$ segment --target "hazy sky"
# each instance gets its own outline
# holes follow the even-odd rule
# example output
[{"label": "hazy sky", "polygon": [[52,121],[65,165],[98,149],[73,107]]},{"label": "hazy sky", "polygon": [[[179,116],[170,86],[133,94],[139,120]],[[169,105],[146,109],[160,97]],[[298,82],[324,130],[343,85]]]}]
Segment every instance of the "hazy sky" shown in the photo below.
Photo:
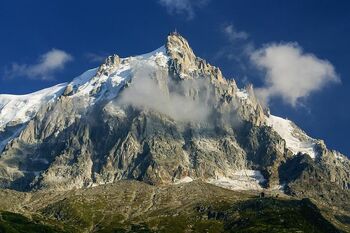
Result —
[{"label": "hazy sky", "polygon": [[2,0],[0,4],[0,93],[24,94],[70,80],[84,71],[97,66],[106,55],[117,54],[123,57],[149,52],[163,45],[168,33],[176,29],[188,40],[195,53],[221,69],[226,78],[235,78],[240,87],[250,82],[254,84],[260,97],[270,108],[272,113],[292,119],[311,136],[324,139],[329,147],[350,155],[350,144],[347,139],[350,128],[350,113],[348,101],[350,100],[349,64],[350,58],[350,2],[346,0],[295,0],[291,1],[269,0],[155,0],[67,1],[63,0],[41,1],[34,0],[30,1]]}]

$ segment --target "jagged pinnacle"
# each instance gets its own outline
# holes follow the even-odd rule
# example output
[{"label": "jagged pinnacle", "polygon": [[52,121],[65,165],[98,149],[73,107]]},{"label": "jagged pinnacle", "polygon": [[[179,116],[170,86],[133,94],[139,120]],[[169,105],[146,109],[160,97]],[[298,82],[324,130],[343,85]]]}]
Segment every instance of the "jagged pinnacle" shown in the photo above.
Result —
[{"label": "jagged pinnacle", "polygon": [[182,79],[189,78],[193,76],[198,76],[198,74],[204,76],[208,76],[212,80],[216,80],[220,82],[225,82],[222,76],[220,69],[214,66],[212,66],[204,60],[200,58],[195,55],[187,40],[176,31],[170,33],[167,38],[166,49],[167,54],[172,60],[170,68]]}]

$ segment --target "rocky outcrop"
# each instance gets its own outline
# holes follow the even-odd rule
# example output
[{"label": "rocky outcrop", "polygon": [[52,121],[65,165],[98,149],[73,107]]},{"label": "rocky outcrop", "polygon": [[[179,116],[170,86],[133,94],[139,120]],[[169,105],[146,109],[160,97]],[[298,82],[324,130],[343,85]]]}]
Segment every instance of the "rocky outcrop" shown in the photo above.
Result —
[{"label": "rocky outcrop", "polygon": [[99,76],[105,75],[106,76],[110,75],[113,71],[117,70],[121,61],[118,55],[114,54],[116,55],[108,56],[103,64],[98,68],[97,73],[96,75]]},{"label": "rocky outcrop", "polygon": [[329,180],[330,182],[339,186],[343,189],[348,190],[350,189],[350,162],[348,158],[340,153],[336,151],[327,149],[323,141],[318,141],[316,149],[319,155],[319,161],[317,161],[327,168],[326,170],[328,174]]}]

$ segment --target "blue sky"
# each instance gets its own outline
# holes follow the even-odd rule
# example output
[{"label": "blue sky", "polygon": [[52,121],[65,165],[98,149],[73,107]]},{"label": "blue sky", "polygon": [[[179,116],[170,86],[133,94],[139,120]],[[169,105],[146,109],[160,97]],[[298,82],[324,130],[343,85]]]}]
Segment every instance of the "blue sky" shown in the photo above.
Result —
[{"label": "blue sky", "polygon": [[[0,45],[0,93],[23,94],[68,81],[86,70],[98,66],[104,56],[116,53],[122,57],[149,52],[164,44],[167,34],[176,28],[189,42],[196,54],[213,64],[220,67],[226,77],[234,78],[240,86],[253,83],[274,114],[289,118],[294,121],[313,137],[324,139],[329,146],[350,156],[350,144],[347,136],[350,131],[350,111],[348,102],[350,98],[350,45],[350,2],[346,0],[295,0],[291,1],[269,0],[260,1],[246,0],[149,0],[71,1],[61,0],[43,1],[34,0],[30,1],[4,0],[0,2],[0,26],[1,30]],[[282,65],[275,61],[285,61]]]}]

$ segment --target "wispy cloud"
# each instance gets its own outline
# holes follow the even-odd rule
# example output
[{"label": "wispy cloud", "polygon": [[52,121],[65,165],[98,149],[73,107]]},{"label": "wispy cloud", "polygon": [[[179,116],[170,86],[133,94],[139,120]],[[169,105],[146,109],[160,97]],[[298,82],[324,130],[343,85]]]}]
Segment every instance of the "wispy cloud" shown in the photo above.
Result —
[{"label": "wispy cloud", "polygon": [[251,60],[256,67],[265,72],[264,84],[263,87],[256,89],[257,94],[266,104],[274,97],[280,97],[286,103],[294,107],[301,103],[300,101],[307,97],[314,92],[320,90],[330,83],[339,83],[341,78],[336,74],[334,66],[328,61],[317,58],[314,54],[304,53],[301,47],[296,43],[282,43],[278,44],[274,43],[265,46],[258,50],[254,51],[251,55]]},{"label": "wispy cloud", "polygon": [[32,79],[46,80],[50,80],[54,79],[54,75],[56,71],[63,69],[67,63],[73,60],[73,57],[65,51],[57,49],[53,49],[40,56],[37,63],[31,64],[26,64],[12,63],[11,66],[6,68],[5,73],[5,77],[7,78],[24,77]]},{"label": "wispy cloud", "polygon": [[[164,74],[158,71],[150,65],[144,62],[134,63],[133,78],[130,86],[123,91],[118,101],[119,104],[131,105],[140,109],[152,109],[163,114],[167,115],[175,120],[185,122],[195,121],[198,122],[204,122],[208,121],[211,108],[209,105],[210,101],[213,97],[211,91],[206,88],[207,86],[206,79],[190,80],[186,80],[182,83],[173,83],[172,80],[168,80],[168,83],[163,83],[164,79]],[[189,97],[182,93],[189,93],[193,89],[198,90],[202,93],[206,92],[208,93],[192,98]]]},{"label": "wispy cloud", "polygon": [[249,34],[243,31],[238,31],[233,24],[228,24],[230,25],[226,25],[223,29],[224,34],[226,35],[228,40],[232,42],[236,41],[237,40],[244,40],[248,39]]},{"label": "wispy cloud", "polygon": [[101,63],[107,58],[108,54],[104,53],[92,53],[90,52],[85,54],[85,57],[89,62],[94,63]]},{"label": "wispy cloud", "polygon": [[195,10],[202,7],[206,6],[209,2],[211,0],[159,0],[160,4],[165,7],[168,12],[168,13],[173,15],[176,14],[185,15],[187,20],[193,19],[195,16]]},{"label": "wispy cloud", "polygon": [[233,60],[240,61],[245,60],[247,56],[246,55],[251,53],[251,51],[255,49],[254,48],[253,44],[249,39],[249,35],[248,33],[244,31],[240,31],[231,23],[232,24],[227,24],[222,26],[221,28],[221,32],[224,36],[226,40],[228,43],[220,49],[217,53],[215,57],[218,58],[225,58],[229,60]]},{"label": "wispy cloud", "polygon": [[224,24],[219,27],[220,31],[219,31],[222,35],[226,42],[220,47],[214,56],[214,59],[225,59],[232,63],[231,68],[235,70],[236,80],[242,84],[248,84],[249,80],[246,72],[249,68],[250,61],[249,60],[249,55],[254,49],[254,45],[250,38],[248,33],[242,30],[238,30],[236,26],[232,23],[228,24]]}]

